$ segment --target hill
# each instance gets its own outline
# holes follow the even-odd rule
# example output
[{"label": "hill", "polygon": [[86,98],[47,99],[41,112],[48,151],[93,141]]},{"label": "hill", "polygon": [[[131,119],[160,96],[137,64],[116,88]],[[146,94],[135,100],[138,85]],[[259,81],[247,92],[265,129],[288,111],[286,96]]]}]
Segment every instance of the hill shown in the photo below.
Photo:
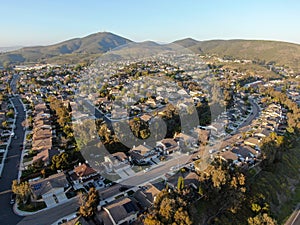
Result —
[{"label": "hill", "polygon": [[227,56],[231,56],[238,59],[245,59],[265,61],[266,63],[274,61],[278,65],[284,65],[288,66],[293,69],[297,72],[300,72],[300,45],[292,43],[275,41],[253,40],[220,40],[200,41],[199,40],[197,44],[194,39],[192,42],[188,39],[185,39],[174,42],[175,43],[189,48],[196,53],[202,53],[215,54],[221,57]]},{"label": "hill", "polygon": [[186,48],[182,48],[181,46],[172,44],[159,44],[155,42],[151,41],[147,41],[143,42],[132,42],[128,44],[121,46],[118,47],[110,51],[105,54],[98,60],[102,61],[123,60],[134,59],[132,60],[145,58],[165,52],[171,51],[175,51],[177,52],[181,50],[186,50]]},{"label": "hill", "polygon": [[13,46],[9,47],[0,47],[0,53],[3,52],[7,52],[17,50],[22,48],[22,46]]},{"label": "hill", "polygon": [[76,38],[52,45],[46,46],[27,47],[17,50],[0,54],[0,65],[43,62],[58,63],[75,63],[92,60],[104,53],[116,48],[124,45],[131,43],[130,48],[134,49],[133,52],[157,52],[157,49],[165,49],[173,45],[178,45],[189,49],[198,54],[214,54],[221,57],[228,56],[238,59],[246,59],[263,61],[267,63],[272,61],[279,65],[283,65],[292,68],[296,72],[300,73],[300,45],[291,43],[275,41],[253,40],[221,40],[199,41],[189,38],[176,41],[170,44],[160,45],[154,42],[143,42],[143,44],[138,46],[134,46],[135,42],[120,36],[107,32],[100,32],[81,38]]},{"label": "hill", "polygon": [[80,60],[82,57],[91,56],[97,54],[101,54],[106,52],[119,46],[124,45],[132,41],[108,32],[100,32],[98,33],[92,34],[82,38],[77,38],[69,40],[56,44],[48,46],[43,46],[27,47],[0,55],[0,61],[2,65],[6,63],[40,62],[47,61],[47,62],[52,61],[54,57],[59,59],[64,58],[61,56],[70,57],[76,61],[76,59]]}]

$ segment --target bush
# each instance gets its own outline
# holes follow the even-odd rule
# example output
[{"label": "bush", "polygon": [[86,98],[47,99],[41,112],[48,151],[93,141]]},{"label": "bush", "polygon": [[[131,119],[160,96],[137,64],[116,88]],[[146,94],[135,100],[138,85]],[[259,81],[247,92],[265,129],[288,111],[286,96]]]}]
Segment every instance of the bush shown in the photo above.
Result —
[{"label": "bush", "polygon": [[46,202],[32,202],[28,204],[20,204],[18,208],[20,210],[28,212],[35,212],[39,210],[43,209],[47,207],[45,203]]}]

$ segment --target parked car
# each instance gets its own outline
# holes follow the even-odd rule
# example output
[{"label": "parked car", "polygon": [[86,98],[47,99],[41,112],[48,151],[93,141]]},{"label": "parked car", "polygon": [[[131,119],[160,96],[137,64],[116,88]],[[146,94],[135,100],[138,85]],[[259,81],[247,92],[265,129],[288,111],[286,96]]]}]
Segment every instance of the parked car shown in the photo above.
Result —
[{"label": "parked car", "polygon": [[129,188],[125,186],[121,186],[119,189],[119,191],[123,192],[129,189]]},{"label": "parked car", "polygon": [[15,203],[16,195],[17,194],[13,193],[12,192],[10,200],[10,204],[13,205]]}]

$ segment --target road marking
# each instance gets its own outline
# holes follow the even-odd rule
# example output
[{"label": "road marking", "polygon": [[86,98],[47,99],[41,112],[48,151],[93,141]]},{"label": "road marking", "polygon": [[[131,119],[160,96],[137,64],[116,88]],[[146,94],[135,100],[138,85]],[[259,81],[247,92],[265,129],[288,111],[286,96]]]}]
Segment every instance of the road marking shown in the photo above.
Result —
[{"label": "road marking", "polygon": [[0,192],[0,195],[6,194],[12,192],[11,190],[7,190]]},{"label": "road marking", "polygon": [[[295,223],[299,215],[300,212],[300,209],[298,209],[298,213],[296,215],[293,221],[292,221],[291,225],[294,225],[294,223]],[[296,225],[296,224],[295,225]]]}]

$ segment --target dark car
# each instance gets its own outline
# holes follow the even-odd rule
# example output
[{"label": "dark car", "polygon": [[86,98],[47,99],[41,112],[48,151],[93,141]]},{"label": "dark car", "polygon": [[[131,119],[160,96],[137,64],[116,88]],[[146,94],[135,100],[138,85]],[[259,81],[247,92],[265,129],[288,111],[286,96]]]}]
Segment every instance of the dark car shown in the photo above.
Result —
[{"label": "dark car", "polygon": [[13,205],[15,203],[16,195],[17,194],[13,193],[12,192],[10,200],[10,204]]},{"label": "dark car", "polygon": [[88,183],[89,188],[95,188],[94,184],[91,182]]},{"label": "dark car", "polygon": [[124,191],[128,190],[129,188],[125,186],[121,186],[119,189],[119,191],[123,192]]}]

